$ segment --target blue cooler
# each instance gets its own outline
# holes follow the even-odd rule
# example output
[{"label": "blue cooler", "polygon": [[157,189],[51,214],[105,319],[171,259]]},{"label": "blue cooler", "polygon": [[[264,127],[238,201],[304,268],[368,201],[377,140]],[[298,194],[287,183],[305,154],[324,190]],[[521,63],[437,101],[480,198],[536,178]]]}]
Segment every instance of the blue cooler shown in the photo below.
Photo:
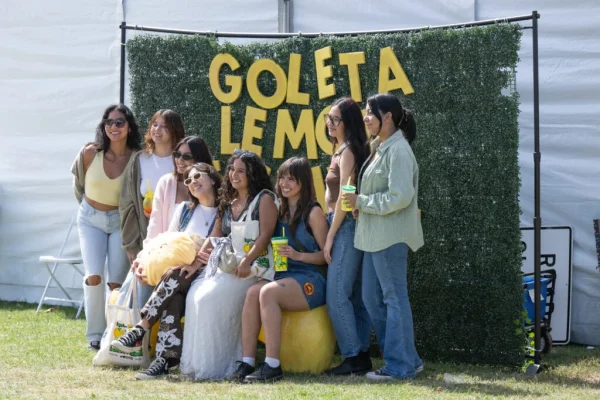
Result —
[{"label": "blue cooler", "polygon": [[[532,298],[534,295],[534,276],[523,276],[524,300],[524,304],[528,314],[529,319],[534,320],[534,315],[535,311],[534,308],[535,304]],[[544,318],[546,314],[546,309],[547,289],[551,279],[543,277],[542,276],[540,280],[541,308],[540,307],[541,313],[540,319]]]}]

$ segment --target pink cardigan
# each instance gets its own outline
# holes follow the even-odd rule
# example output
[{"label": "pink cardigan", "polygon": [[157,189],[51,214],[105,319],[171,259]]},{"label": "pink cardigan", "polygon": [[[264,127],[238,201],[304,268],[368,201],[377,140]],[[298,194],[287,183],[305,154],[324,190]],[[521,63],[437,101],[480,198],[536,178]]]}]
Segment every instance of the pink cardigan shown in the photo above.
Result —
[{"label": "pink cardigan", "polygon": [[170,173],[161,177],[158,182],[155,191],[153,200],[152,211],[149,221],[145,242],[168,230],[170,222],[174,214],[177,189],[177,177]]}]

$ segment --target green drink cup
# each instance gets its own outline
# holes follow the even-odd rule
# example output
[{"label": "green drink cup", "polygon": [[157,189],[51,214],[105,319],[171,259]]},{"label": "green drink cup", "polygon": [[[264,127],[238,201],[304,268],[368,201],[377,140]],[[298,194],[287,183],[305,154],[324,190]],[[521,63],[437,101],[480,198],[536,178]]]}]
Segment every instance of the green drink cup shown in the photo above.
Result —
[{"label": "green drink cup", "polygon": [[[342,188],[342,193],[355,193],[356,191],[356,187],[352,185],[343,185]],[[353,211],[352,207],[346,203],[347,202],[342,201],[341,210],[349,212]]]},{"label": "green drink cup", "polygon": [[288,237],[273,237],[271,240],[273,250],[273,254],[275,271],[288,271],[287,264],[287,257],[280,255],[279,250],[280,246],[288,246]]}]

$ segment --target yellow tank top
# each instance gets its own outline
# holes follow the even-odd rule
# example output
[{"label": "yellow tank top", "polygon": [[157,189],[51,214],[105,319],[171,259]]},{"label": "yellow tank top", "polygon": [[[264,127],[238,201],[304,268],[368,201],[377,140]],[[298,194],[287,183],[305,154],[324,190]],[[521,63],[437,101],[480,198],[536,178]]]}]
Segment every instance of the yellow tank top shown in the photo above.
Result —
[{"label": "yellow tank top", "polygon": [[118,206],[119,202],[123,178],[123,173],[118,177],[114,179],[109,178],[104,171],[103,162],[104,152],[98,152],[95,156],[91,164],[86,173],[85,180],[85,196],[90,199],[100,203],[112,206]]}]

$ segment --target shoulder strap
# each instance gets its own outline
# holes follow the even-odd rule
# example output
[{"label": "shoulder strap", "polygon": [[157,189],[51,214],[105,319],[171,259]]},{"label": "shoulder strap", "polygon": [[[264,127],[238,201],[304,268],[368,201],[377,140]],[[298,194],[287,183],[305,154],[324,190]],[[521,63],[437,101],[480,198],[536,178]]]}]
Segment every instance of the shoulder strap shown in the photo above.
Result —
[{"label": "shoulder strap", "polygon": [[313,200],[311,200],[303,216],[303,220],[305,224],[307,231],[310,235],[314,237],[311,226],[310,227],[309,220],[310,214],[313,208],[318,206],[319,207],[321,206],[320,205],[317,201]]},{"label": "shoulder strap", "polygon": [[[194,210],[189,207],[191,203],[190,201],[187,201],[183,203],[183,207],[179,223],[179,232],[183,232],[186,228],[190,221],[193,214]],[[214,220],[213,223],[214,225]]]},{"label": "shoulder strap", "polygon": [[263,189],[262,191],[257,194],[249,205],[244,213],[237,221],[245,221],[249,219],[251,220],[255,209],[260,206],[259,202],[261,198],[264,194],[270,194],[275,202],[277,209],[279,209],[279,203],[277,197],[274,193],[267,189]]}]

